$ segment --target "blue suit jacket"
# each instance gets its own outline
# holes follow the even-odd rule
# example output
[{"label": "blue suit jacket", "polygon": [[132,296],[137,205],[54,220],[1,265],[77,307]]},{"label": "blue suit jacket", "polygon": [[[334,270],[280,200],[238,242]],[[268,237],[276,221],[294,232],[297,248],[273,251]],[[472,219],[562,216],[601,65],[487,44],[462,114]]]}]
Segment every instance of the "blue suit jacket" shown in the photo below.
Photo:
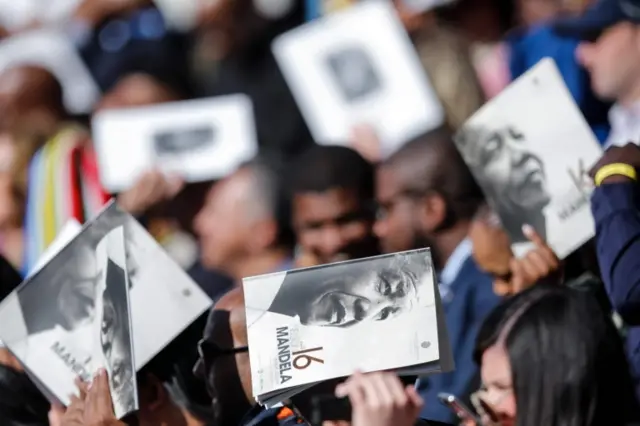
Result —
[{"label": "blue suit jacket", "polygon": [[437,399],[437,393],[444,392],[453,394],[465,401],[478,383],[479,371],[472,358],[477,334],[481,324],[490,311],[499,304],[500,298],[494,294],[491,277],[479,270],[473,259],[469,257],[463,263],[456,277],[450,285],[451,292],[450,297],[443,297],[443,306],[456,369],[451,373],[437,374],[422,378],[418,382],[417,389],[426,402],[421,414],[424,419],[457,424],[454,414]]},{"label": "blue suit jacket", "polygon": [[626,350],[638,398],[640,399],[640,261],[640,191],[640,186],[636,183],[620,183],[616,184],[606,184],[595,189],[592,198],[592,210],[596,226],[596,237],[598,260],[602,279],[613,308],[617,311],[629,327],[627,335]]}]

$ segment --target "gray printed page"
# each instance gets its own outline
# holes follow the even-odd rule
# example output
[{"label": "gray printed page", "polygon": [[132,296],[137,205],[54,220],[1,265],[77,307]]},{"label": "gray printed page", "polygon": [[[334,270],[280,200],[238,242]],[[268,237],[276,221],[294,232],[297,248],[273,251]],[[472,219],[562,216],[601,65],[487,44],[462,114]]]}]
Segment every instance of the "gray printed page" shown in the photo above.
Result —
[{"label": "gray printed page", "polygon": [[244,289],[252,374],[253,394],[259,397],[277,391],[352,374],[357,369],[364,371],[395,369],[439,360],[438,322],[435,299],[433,267],[429,250],[423,249],[358,260],[249,278],[244,280]]},{"label": "gray printed page", "polygon": [[531,225],[556,253],[559,258],[564,258],[594,236],[595,230],[590,208],[590,195],[594,186],[587,173],[602,155],[602,149],[574,101],[554,61],[550,58],[545,58],[509,86],[495,98],[486,104],[469,119],[455,137],[455,143],[511,238],[515,254],[520,257],[532,248],[522,232],[522,224]]}]

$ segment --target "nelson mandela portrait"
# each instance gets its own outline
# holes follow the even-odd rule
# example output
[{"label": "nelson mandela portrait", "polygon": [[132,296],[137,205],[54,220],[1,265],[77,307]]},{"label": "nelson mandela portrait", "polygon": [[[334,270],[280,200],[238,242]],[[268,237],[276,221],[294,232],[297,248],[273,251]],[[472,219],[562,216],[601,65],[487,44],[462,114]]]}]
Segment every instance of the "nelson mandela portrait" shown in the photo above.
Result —
[{"label": "nelson mandela portrait", "polygon": [[501,219],[503,225],[514,243],[527,241],[522,231],[522,225],[526,224],[531,225],[542,238],[546,239],[546,223],[544,210],[552,200],[547,187],[547,179],[543,160],[529,149],[526,135],[515,126],[506,125],[495,129],[479,128],[465,128],[456,135],[455,142],[470,169]]},{"label": "nelson mandela portrait", "polygon": [[431,293],[433,284],[433,275],[429,253],[424,251],[382,256],[364,261],[346,262],[299,272],[288,272],[268,311],[299,318],[301,324],[309,326],[350,327],[366,321],[383,321],[394,318],[417,307],[431,303],[426,300]]}]

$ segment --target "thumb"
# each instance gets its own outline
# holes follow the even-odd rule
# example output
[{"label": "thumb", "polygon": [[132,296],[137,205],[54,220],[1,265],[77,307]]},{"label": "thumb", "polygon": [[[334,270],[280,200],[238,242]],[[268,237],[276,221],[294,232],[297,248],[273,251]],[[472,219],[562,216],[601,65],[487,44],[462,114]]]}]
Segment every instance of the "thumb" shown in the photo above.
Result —
[{"label": "thumb", "polygon": [[64,416],[66,409],[61,405],[53,402],[48,413],[49,426],[62,426],[62,417]]},{"label": "thumb", "polygon": [[184,187],[185,183],[181,176],[175,175],[171,175],[166,177],[166,191],[165,193],[167,198],[172,198],[178,194]]}]

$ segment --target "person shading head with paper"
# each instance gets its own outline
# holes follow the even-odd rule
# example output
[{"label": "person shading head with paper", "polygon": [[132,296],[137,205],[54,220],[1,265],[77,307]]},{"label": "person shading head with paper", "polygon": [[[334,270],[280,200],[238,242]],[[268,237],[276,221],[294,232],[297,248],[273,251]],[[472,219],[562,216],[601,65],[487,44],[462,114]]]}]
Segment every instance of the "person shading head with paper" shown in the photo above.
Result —
[{"label": "person shading head with paper", "polygon": [[296,232],[298,247],[301,254],[313,259],[313,264],[321,264],[370,256],[378,253],[378,246],[372,230],[375,217],[374,194],[374,167],[354,150],[341,146],[315,146],[298,157],[293,164],[289,178],[291,184],[293,225]]},{"label": "person shading head with paper", "polygon": [[462,155],[501,218],[503,225],[514,243],[528,241],[521,230],[524,223],[531,226],[546,241],[546,224],[544,209],[552,201],[547,186],[547,177],[542,159],[530,150],[526,135],[514,125],[505,125],[493,129],[465,128],[456,138],[456,143]]},{"label": "person shading head with paper", "polygon": [[[287,407],[279,407],[267,408],[255,403],[255,396],[252,391],[251,366],[250,366],[246,315],[244,295],[241,288],[234,288],[223,296],[210,311],[202,339],[198,345],[199,358],[194,367],[194,374],[205,382],[210,396],[214,414],[212,423],[217,426],[234,426],[243,425],[266,426],[291,426],[307,423],[300,419]],[[337,380],[317,384],[312,391],[300,393],[293,398],[294,405],[303,413],[311,413],[313,395],[333,393]]]},{"label": "person shading head with paper", "polygon": [[251,372],[248,353],[248,340],[243,295],[241,289],[233,289],[219,300],[209,314],[203,337],[199,344],[199,358],[194,368],[195,375],[204,381],[211,398],[214,425],[222,426],[237,426],[245,415],[251,408],[253,399],[251,381]]},{"label": "person shading head with paper", "polygon": [[426,255],[422,257],[400,254],[396,254],[390,257],[380,258],[364,263],[346,263],[306,272],[293,272],[286,275],[268,311],[298,318],[303,326],[351,327],[363,322],[374,321],[383,321],[395,318],[425,303],[429,303],[427,297],[432,280],[432,269]]}]

